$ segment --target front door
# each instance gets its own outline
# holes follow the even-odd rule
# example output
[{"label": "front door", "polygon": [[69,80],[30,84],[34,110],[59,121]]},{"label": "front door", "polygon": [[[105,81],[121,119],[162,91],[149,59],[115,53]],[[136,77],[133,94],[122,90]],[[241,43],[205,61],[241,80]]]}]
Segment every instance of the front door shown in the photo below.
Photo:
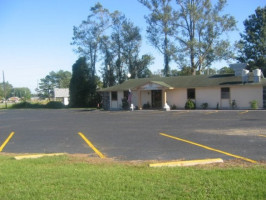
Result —
[{"label": "front door", "polygon": [[161,109],[162,107],[162,91],[160,90],[152,90],[152,108]]}]

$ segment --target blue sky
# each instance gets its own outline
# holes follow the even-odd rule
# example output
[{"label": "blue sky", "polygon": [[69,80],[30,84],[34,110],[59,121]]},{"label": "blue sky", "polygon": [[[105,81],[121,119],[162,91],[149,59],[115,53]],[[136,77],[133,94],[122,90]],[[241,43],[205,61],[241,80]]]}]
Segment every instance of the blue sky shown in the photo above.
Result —
[{"label": "blue sky", "polygon": [[[72,51],[74,47],[70,45],[73,34],[73,26],[79,26],[81,22],[87,18],[90,8],[98,2],[111,11],[118,10],[122,12],[138,26],[141,28],[141,32],[143,36],[142,49],[142,54],[147,53],[151,54],[156,58],[154,64],[150,67],[151,71],[156,71],[163,68],[163,56],[160,54],[151,46],[147,43],[145,30],[146,25],[144,15],[147,14],[147,9],[136,0],[39,0],[0,0],[0,70],[1,74],[0,79],[2,83],[2,71],[4,71],[6,80],[15,87],[29,87],[33,92],[37,85],[38,81],[43,78],[51,71],[66,70],[71,71],[73,65],[79,56]],[[228,0],[228,4],[224,12],[232,15],[236,18],[238,31],[230,33],[229,37],[232,42],[239,40],[239,32],[243,32],[243,22],[249,15],[253,14],[258,6],[266,6],[265,0]],[[213,67],[218,68],[227,64],[224,60],[223,62],[215,63]],[[172,63],[170,68],[175,69],[176,65]]]}]

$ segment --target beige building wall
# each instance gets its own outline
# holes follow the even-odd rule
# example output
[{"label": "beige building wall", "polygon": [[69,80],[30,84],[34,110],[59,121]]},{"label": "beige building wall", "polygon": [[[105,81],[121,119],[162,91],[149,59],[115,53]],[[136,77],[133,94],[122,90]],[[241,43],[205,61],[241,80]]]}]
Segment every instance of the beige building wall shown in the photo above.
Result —
[{"label": "beige building wall", "polygon": [[145,104],[149,103],[151,106],[151,91],[141,91],[141,103],[142,107],[144,103]]},{"label": "beige building wall", "polygon": [[217,103],[220,104],[220,88],[216,87],[212,88],[196,88],[196,106],[197,108],[201,108],[201,105],[204,103],[208,103],[208,108],[215,108],[217,107]]},{"label": "beige building wall", "polygon": [[183,109],[185,106],[185,104],[187,100],[187,89],[184,89],[180,88],[182,89],[178,89],[168,90],[167,93],[167,103],[171,108],[171,106],[176,105],[178,109]]},{"label": "beige building wall", "polygon": [[251,108],[250,103],[251,101],[256,100],[258,103],[259,108],[262,108],[263,106],[263,90],[262,86],[241,86],[237,87],[232,87],[230,88],[231,92],[231,100],[235,100],[237,105],[237,108],[240,109],[247,109]]}]

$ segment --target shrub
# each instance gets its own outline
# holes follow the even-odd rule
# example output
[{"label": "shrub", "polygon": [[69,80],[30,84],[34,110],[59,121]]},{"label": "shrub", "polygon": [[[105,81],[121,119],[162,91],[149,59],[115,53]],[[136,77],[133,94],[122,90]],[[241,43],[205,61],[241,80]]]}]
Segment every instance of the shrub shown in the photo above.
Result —
[{"label": "shrub", "polygon": [[201,106],[202,109],[208,109],[208,103],[204,102],[206,103],[202,103]]},{"label": "shrub", "polygon": [[17,109],[28,108],[44,108],[44,105],[37,103],[31,104],[33,103],[25,102],[20,102],[22,103],[13,104],[11,108]]},{"label": "shrub", "polygon": [[129,104],[127,98],[123,98],[122,101],[122,106],[123,110],[128,110],[129,108]]},{"label": "shrub", "polygon": [[196,106],[195,102],[190,99],[188,99],[185,105],[185,109],[195,109],[196,107]]},{"label": "shrub", "polygon": [[250,102],[251,109],[258,109],[258,102],[255,100],[254,100]]},{"label": "shrub", "polygon": [[45,108],[56,108],[54,109],[64,108],[65,107],[64,104],[58,101],[52,101],[48,102],[45,106]]},{"label": "shrub", "polygon": [[143,109],[150,109],[151,107],[148,101],[146,104],[143,104]]},{"label": "shrub", "polygon": [[176,110],[177,108],[177,107],[174,103],[171,107],[171,110]]}]

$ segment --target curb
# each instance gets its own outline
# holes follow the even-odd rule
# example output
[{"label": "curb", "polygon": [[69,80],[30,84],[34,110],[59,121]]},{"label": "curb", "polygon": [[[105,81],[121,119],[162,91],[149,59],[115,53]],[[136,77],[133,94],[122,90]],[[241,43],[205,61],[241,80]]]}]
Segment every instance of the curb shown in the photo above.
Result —
[{"label": "curb", "polygon": [[167,167],[184,166],[188,166],[201,165],[206,164],[219,163],[223,163],[223,159],[219,158],[214,158],[216,159],[207,159],[197,160],[181,161],[170,162],[160,163],[149,164],[149,167]]},{"label": "curb", "polygon": [[15,156],[14,158],[17,160],[25,159],[29,159],[40,158],[46,156],[58,156],[65,155],[65,153],[54,153],[52,154],[35,154],[29,155]]}]

